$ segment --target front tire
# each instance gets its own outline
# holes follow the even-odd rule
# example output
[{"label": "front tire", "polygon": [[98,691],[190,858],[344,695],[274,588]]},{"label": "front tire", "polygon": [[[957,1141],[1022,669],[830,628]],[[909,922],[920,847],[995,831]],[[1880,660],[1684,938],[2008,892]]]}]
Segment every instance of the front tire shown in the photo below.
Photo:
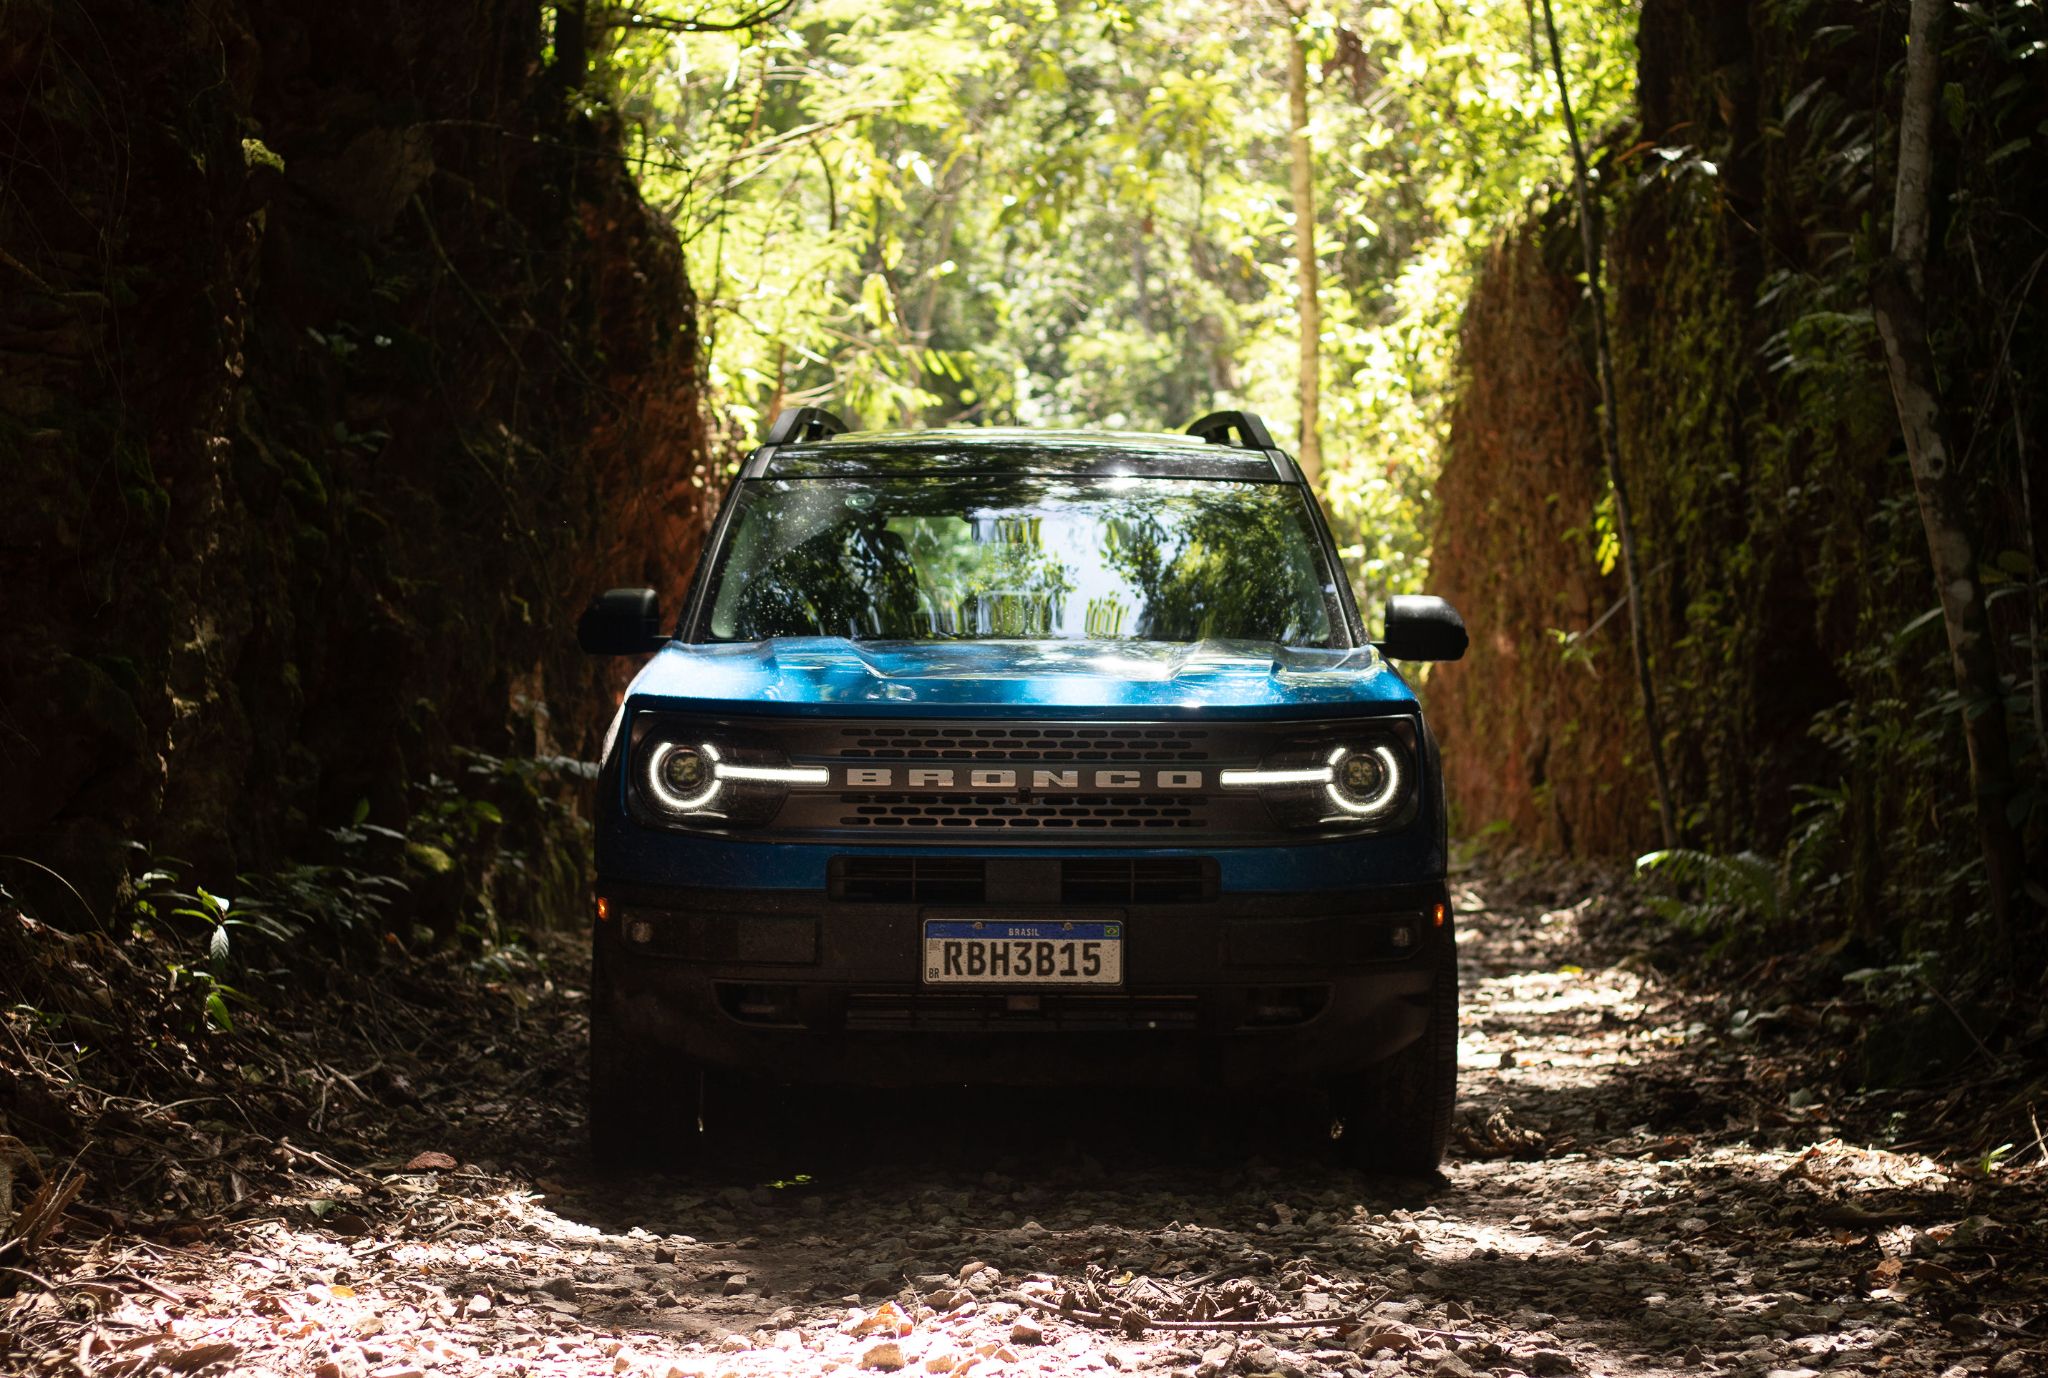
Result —
[{"label": "front tire", "polygon": [[1333,1086],[1329,1096],[1337,1155],[1349,1166],[1371,1171],[1420,1176],[1435,1174],[1441,1163],[1448,1143],[1456,1096],[1458,1017],[1458,981],[1455,934],[1446,930],[1436,968],[1428,1023],[1420,1039],[1387,1060]]},{"label": "front tire", "polygon": [[589,1076],[587,1124],[591,1155],[604,1168],[657,1168],[682,1166],[696,1157],[701,1137],[698,1120],[703,1077],[693,1060],[632,1038],[620,1022],[616,993],[602,952],[594,955],[590,1000]]}]

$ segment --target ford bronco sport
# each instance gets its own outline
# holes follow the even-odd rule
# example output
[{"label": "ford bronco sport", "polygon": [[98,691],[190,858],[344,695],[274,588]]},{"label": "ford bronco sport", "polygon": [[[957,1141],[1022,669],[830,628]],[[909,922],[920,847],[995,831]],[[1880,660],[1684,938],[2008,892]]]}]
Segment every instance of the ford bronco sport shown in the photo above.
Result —
[{"label": "ford bronco sport", "polygon": [[1327,1094],[1339,1154],[1360,1167],[1426,1172],[1442,1158],[1454,1098],[1457,982],[1437,748],[1395,660],[1453,660],[1466,649],[1464,624],[1442,599],[1394,597],[1379,642],[1369,642],[1313,494],[1255,414],[1218,412],[1181,435],[984,429],[852,434],[831,414],[807,407],[780,416],[726,498],[678,622],[663,623],[652,589],[613,590],[594,599],[578,627],[586,652],[653,655],[628,689],[604,745],[597,814],[589,1126],[600,1159],[677,1158],[694,1143],[707,1081],[1296,1087]]}]

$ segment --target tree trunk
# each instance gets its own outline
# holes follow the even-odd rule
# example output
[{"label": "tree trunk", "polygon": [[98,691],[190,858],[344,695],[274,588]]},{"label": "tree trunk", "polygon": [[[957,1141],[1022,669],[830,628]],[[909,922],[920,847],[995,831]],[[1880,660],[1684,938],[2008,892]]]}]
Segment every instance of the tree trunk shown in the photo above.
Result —
[{"label": "tree trunk", "polygon": [[1677,846],[1678,830],[1673,792],[1664,752],[1661,719],[1648,652],[1639,563],[1630,500],[1620,460],[1612,361],[1601,272],[1601,251],[1591,210],[1590,175],[1573,110],[1551,0],[1542,0],[1543,16],[1563,117],[1574,162],[1576,206],[1593,327],[1600,402],[1600,436],[1604,461],[1615,501],[1616,525],[1622,554],[1633,655],[1659,810],[1660,832],[1665,849]]},{"label": "tree trunk", "polygon": [[2003,690],[1977,567],[1970,515],[1956,473],[1927,328],[1924,288],[1928,248],[1932,126],[1938,90],[1940,0],[1913,0],[1905,88],[1901,110],[1892,251],[1873,278],[1872,301],[1930,554],[1958,691],[1997,950],[2002,958],[2010,959],[2014,912],[2024,875],[2021,842],[2006,813],[2013,787]]},{"label": "tree trunk", "polygon": [[563,0],[555,8],[553,63],[549,75],[557,92],[563,94],[581,89],[585,82],[589,64],[589,47],[587,13],[587,0]]},{"label": "tree trunk", "polygon": [[1299,370],[1300,428],[1298,464],[1311,487],[1321,486],[1321,464],[1319,431],[1320,351],[1319,277],[1316,252],[1314,190],[1314,157],[1309,132],[1306,47],[1300,28],[1301,14],[1290,7],[1286,12],[1288,40],[1288,84],[1292,185],[1299,306],[1300,351]]}]

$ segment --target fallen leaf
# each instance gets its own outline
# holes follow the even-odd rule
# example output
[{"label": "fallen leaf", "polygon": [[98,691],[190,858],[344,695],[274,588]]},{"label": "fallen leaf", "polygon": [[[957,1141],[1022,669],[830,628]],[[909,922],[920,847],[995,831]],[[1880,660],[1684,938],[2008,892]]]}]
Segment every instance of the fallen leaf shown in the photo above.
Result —
[{"label": "fallen leaf", "polygon": [[231,1360],[239,1354],[239,1347],[231,1342],[221,1341],[197,1345],[173,1354],[158,1353],[156,1362],[177,1372],[195,1373],[214,1364]]},{"label": "fallen leaf", "polygon": [[458,1161],[447,1153],[429,1150],[421,1152],[409,1161],[406,1168],[407,1172],[452,1171],[458,1167]]}]

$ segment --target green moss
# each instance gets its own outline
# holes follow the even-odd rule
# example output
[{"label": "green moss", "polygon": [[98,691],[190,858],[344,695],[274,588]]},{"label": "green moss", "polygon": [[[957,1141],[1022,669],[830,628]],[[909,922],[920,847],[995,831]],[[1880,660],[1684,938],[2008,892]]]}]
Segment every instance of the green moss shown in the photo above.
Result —
[{"label": "green moss", "polygon": [[285,163],[282,157],[269,148],[262,140],[255,138],[245,138],[240,141],[245,164],[250,169],[264,169],[280,174],[285,171]]}]

